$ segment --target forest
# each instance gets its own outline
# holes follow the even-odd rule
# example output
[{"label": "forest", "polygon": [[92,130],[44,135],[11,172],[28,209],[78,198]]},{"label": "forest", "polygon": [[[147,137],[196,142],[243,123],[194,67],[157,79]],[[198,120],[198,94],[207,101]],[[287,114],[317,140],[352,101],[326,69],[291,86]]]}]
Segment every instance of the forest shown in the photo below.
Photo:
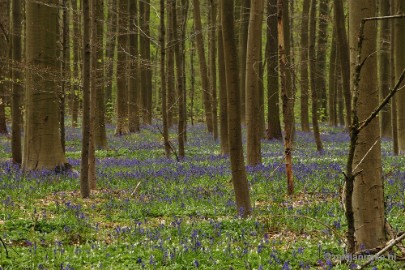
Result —
[{"label": "forest", "polygon": [[405,9],[405,0],[27,0],[0,0],[0,269],[284,269],[405,269]]}]

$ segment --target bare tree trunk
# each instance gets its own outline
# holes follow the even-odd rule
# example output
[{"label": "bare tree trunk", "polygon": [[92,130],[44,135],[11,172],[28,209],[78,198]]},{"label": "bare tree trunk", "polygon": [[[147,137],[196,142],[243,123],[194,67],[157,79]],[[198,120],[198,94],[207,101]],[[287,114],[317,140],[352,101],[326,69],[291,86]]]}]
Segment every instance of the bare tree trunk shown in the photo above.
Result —
[{"label": "bare tree trunk", "polygon": [[240,18],[239,41],[239,71],[241,99],[241,123],[245,125],[246,115],[246,69],[247,51],[248,33],[249,19],[251,0],[241,0],[240,13]]},{"label": "bare tree trunk", "polygon": [[0,134],[8,134],[7,126],[6,121],[6,114],[5,110],[7,90],[6,82],[6,78],[9,73],[9,53],[11,45],[11,36],[9,32],[10,26],[10,1],[0,1],[0,23],[4,28],[0,36],[0,81],[3,83],[0,83]]},{"label": "bare tree trunk", "polygon": [[60,51],[57,45],[59,38],[58,7],[58,0],[52,0],[46,5],[42,3],[26,2],[26,19],[27,23],[26,36],[26,65],[28,71],[26,75],[26,113],[23,161],[21,166],[25,170],[40,170],[44,169],[57,170],[64,170],[67,162],[62,148],[60,136],[59,125],[60,109],[59,104],[58,81],[60,78],[60,70],[59,61]]},{"label": "bare tree trunk", "polygon": [[212,99],[212,108],[213,130],[213,134],[214,140],[218,140],[218,126],[217,103],[217,79],[216,74],[217,70],[216,61],[216,53],[217,49],[216,44],[216,24],[217,10],[216,1],[212,0],[209,0],[209,26],[210,24],[209,37],[209,49],[208,53],[209,63],[208,62],[209,70],[209,75],[210,91]]},{"label": "bare tree trunk", "polygon": [[309,101],[309,90],[308,69],[309,65],[308,56],[308,34],[309,18],[310,0],[304,0],[303,4],[303,8],[301,24],[301,45],[300,43],[301,49],[300,73],[301,87],[301,99],[300,97],[301,105],[301,111],[300,115],[301,123],[301,127],[302,131],[306,132],[310,132],[309,119],[309,111],[308,107]]},{"label": "bare tree trunk", "polygon": [[23,81],[24,83],[24,76],[22,70],[23,66],[22,59],[22,24],[23,20],[22,9],[22,2],[20,1],[14,0],[12,13],[13,21],[12,50],[12,107],[11,105],[12,113],[12,130],[11,139],[12,157],[13,163],[22,165],[22,143],[21,138],[22,116],[21,105],[24,88]]},{"label": "bare tree trunk", "polygon": [[351,115],[352,111],[351,106],[350,78],[350,62],[349,47],[348,42],[345,25],[345,17],[343,7],[343,0],[334,0],[334,14],[336,29],[338,52],[340,58],[340,63],[342,74],[341,76],[343,85],[343,93],[345,102],[346,114],[346,128],[351,124]]},{"label": "bare tree trunk", "polygon": [[232,177],[238,214],[243,217],[246,217],[250,215],[252,210],[251,207],[249,189],[244,162],[242,140],[242,136],[240,122],[240,98],[237,56],[237,50],[234,41],[235,40],[234,27],[233,0],[223,0],[221,3],[221,19],[222,23],[225,63],[227,87],[228,99],[228,119],[230,154]]},{"label": "bare tree trunk", "polygon": [[[228,129],[228,120],[227,89],[226,74],[225,67],[224,50],[222,28],[222,24],[218,26],[218,64],[220,89],[219,93],[220,101],[220,131],[221,153],[223,155],[229,155],[230,151]],[[222,16],[220,11],[219,17],[220,22],[222,21],[221,16]]]},{"label": "bare tree trunk", "polygon": [[212,104],[212,98],[210,94],[209,87],[209,83],[207,67],[206,61],[205,59],[204,44],[202,32],[202,28],[200,10],[200,4],[199,0],[193,0],[194,7],[193,12],[194,10],[194,20],[196,36],[195,35],[196,41],[196,45],[200,64],[201,84],[202,82],[203,99],[205,112],[206,122],[208,132],[213,133],[213,127]]},{"label": "bare tree trunk", "polygon": [[[394,96],[391,103],[391,116],[392,130],[393,150],[393,154],[395,155],[399,155],[398,138],[398,132],[397,109],[397,97]],[[390,39],[390,61],[391,85],[394,85],[395,81],[395,23],[391,22],[390,27],[391,36]],[[395,5],[394,0],[391,0],[391,14],[395,14]]]},{"label": "bare tree trunk", "polygon": [[74,56],[73,57],[74,61],[73,68],[73,78],[71,100],[72,123],[72,127],[77,127],[78,124],[80,96],[81,89],[80,85],[81,81],[80,66],[81,66],[80,61],[81,57],[80,55],[80,51],[82,47],[81,45],[81,41],[80,37],[82,36],[81,29],[80,17],[81,12],[78,7],[78,0],[72,0],[71,4],[73,16],[72,15],[73,21],[73,52]]},{"label": "bare tree trunk", "polygon": [[[379,53],[379,77],[380,99],[381,100],[388,94],[390,86],[390,81],[391,77],[390,70],[390,29],[389,20],[381,20],[379,24],[380,28],[379,37],[380,46]],[[391,114],[391,104],[387,104],[385,108],[381,111],[380,115],[381,135],[384,137],[392,137]],[[380,16],[390,15],[390,0],[380,0],[379,8]]]},{"label": "bare tree trunk", "polygon": [[268,105],[267,124],[267,140],[275,139],[282,140],[282,135],[280,119],[279,98],[280,98],[279,83],[278,53],[278,41],[277,18],[277,0],[267,0],[267,38],[266,51],[267,73],[267,82],[268,96],[267,101]]},{"label": "bare tree trunk", "polygon": [[247,164],[251,166],[257,165],[261,163],[261,142],[260,125],[259,90],[259,82],[260,78],[259,76],[260,60],[261,40],[262,22],[264,5],[263,0],[253,0],[251,4],[248,33],[248,38],[246,60],[246,83],[245,87],[246,93],[246,115],[247,137]]},{"label": "bare tree trunk", "polygon": [[337,57],[336,38],[335,31],[333,31],[333,35],[331,44],[332,46],[330,54],[329,67],[329,77],[328,75],[329,81],[328,86],[329,90],[328,95],[328,113],[329,125],[332,126],[337,126],[337,112],[336,107],[337,101],[336,103],[337,91],[336,75],[337,67]]},{"label": "bare tree trunk", "polygon": [[320,67],[316,63],[318,60],[315,55],[315,44],[316,22],[316,0],[311,0],[310,17],[310,30],[309,34],[310,36],[309,41],[309,45],[308,49],[309,55],[310,80],[311,86],[312,111],[312,119],[313,131],[316,144],[318,152],[323,150],[322,142],[320,136],[318,120],[318,91],[317,82],[320,82],[320,80],[317,80],[317,75],[318,71],[317,67]]}]

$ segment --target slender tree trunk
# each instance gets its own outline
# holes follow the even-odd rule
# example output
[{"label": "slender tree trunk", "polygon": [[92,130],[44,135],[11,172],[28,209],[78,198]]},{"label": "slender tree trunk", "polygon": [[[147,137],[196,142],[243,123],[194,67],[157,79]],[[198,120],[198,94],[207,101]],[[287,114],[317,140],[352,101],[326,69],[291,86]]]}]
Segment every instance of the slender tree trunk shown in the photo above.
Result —
[{"label": "slender tree trunk", "polygon": [[[390,86],[390,80],[391,76],[390,71],[390,30],[390,22],[387,20],[381,20],[379,24],[380,28],[379,37],[380,44],[379,55],[379,77],[380,99],[381,101],[388,94]],[[391,114],[391,104],[387,104],[384,109],[380,113],[381,136],[385,137],[392,137]],[[379,8],[380,16],[385,16],[390,15],[390,0],[379,0]]]},{"label": "slender tree trunk", "polygon": [[119,136],[121,135],[125,135],[129,133],[128,118],[128,101],[127,72],[128,68],[127,61],[127,54],[128,48],[127,44],[128,34],[128,28],[129,24],[128,19],[128,0],[118,0],[118,8],[119,8],[117,33],[118,37],[117,75],[117,86],[116,101],[117,119],[116,126],[115,135]]},{"label": "slender tree trunk", "polygon": [[191,42],[190,55],[190,72],[191,80],[190,78],[191,83],[190,100],[190,115],[191,125],[194,125],[194,106],[195,86],[195,71],[194,67],[195,49],[195,43],[193,39],[191,39],[190,44]]},{"label": "slender tree trunk", "polygon": [[228,100],[228,119],[230,154],[232,177],[238,214],[245,218],[251,214],[251,206],[248,181],[247,180],[246,171],[244,163],[241,128],[240,123],[240,97],[238,72],[237,53],[236,44],[235,44],[233,4],[234,1],[230,0],[223,0],[221,3],[221,17],[222,25],[226,76]]},{"label": "slender tree trunk", "polygon": [[176,63],[177,93],[177,97],[179,109],[178,118],[178,137],[179,157],[184,159],[185,155],[185,107],[183,77],[184,76],[183,71],[183,59],[182,54],[180,50],[180,41],[178,40],[177,25],[176,0],[171,0],[170,3],[172,19],[171,21],[172,25],[172,29],[174,29],[173,33],[175,44],[174,46]]},{"label": "slender tree trunk", "polygon": [[[230,151],[228,129],[228,120],[227,89],[226,74],[225,67],[224,50],[222,28],[222,24],[218,26],[218,36],[217,34],[218,42],[218,63],[220,91],[219,90],[220,106],[220,131],[221,153],[223,155],[229,155]],[[219,17],[220,22],[222,21],[221,16],[222,16],[220,11]]]},{"label": "slender tree trunk", "polygon": [[350,61],[349,48],[345,25],[346,25],[344,12],[343,5],[343,0],[334,0],[334,14],[336,29],[338,52],[340,58],[340,63],[342,74],[341,76],[343,85],[343,93],[345,102],[346,114],[345,123],[348,128],[351,123],[351,115],[352,111],[351,106],[350,76]]},{"label": "slender tree trunk", "polygon": [[[358,139],[355,147],[351,173],[355,174],[352,198],[353,202],[355,249],[356,252],[365,249],[373,249],[384,245],[386,241],[383,184],[381,174],[381,153],[379,119],[375,119],[358,134]],[[377,78],[377,61],[375,53],[376,49],[376,31],[377,23],[374,21],[366,23],[364,30],[364,35],[359,37],[359,28],[362,18],[373,17],[376,15],[376,4],[374,0],[360,0],[349,2],[350,43],[351,75],[358,71],[359,65],[367,56],[368,58],[361,69],[361,75],[358,79],[352,76],[354,99],[353,112],[354,119],[353,124],[357,121],[360,122],[367,118],[379,103],[377,85],[371,78]],[[359,41],[364,38],[361,53],[356,49]],[[352,125],[352,129],[358,126]]]},{"label": "slender tree trunk", "polygon": [[[128,104],[129,132],[136,132],[140,131],[140,124],[138,104],[139,89],[138,62],[138,31],[137,24],[138,18],[137,14],[138,12],[137,1],[128,0],[130,21],[130,27],[129,25],[130,32],[129,39],[130,67],[129,71],[130,71],[128,82]],[[165,46],[163,39],[163,47],[160,47],[164,58],[165,49],[163,49]],[[165,84],[164,78],[162,78],[162,84]],[[164,30],[162,30],[163,34],[164,36]],[[164,90],[164,94],[166,93]],[[163,85],[162,90],[163,92]]]},{"label": "slender tree trunk", "polygon": [[309,119],[309,111],[308,107],[309,93],[308,66],[309,68],[308,62],[309,64],[308,57],[308,34],[309,18],[310,0],[303,0],[303,8],[301,24],[301,37],[300,41],[301,51],[300,76],[301,84],[301,95],[300,99],[301,103],[301,113],[300,111],[301,127],[302,131],[306,132],[310,132]]},{"label": "slender tree trunk", "polygon": [[60,51],[56,45],[59,39],[58,6],[58,0],[53,0],[47,5],[30,1],[26,3],[26,19],[27,23],[26,36],[26,64],[32,72],[27,72],[26,77],[27,95],[26,97],[24,150],[23,157],[22,166],[24,170],[36,170],[47,169],[64,170],[67,162],[62,148],[59,127],[59,121],[60,113],[58,89],[58,83],[60,68],[58,59]]},{"label": "slender tree trunk", "polygon": [[[394,31],[395,38],[394,39],[394,52],[395,74],[395,78],[398,79],[402,71],[405,66],[405,55],[403,50],[405,42],[405,27],[404,20],[395,20],[393,23],[395,24]],[[396,100],[397,98],[396,110],[397,108],[397,118],[398,142],[398,146],[399,154],[405,155],[405,97],[405,91],[400,91],[397,95]],[[405,11],[405,2],[402,0],[394,0],[394,8],[395,14],[403,14]],[[404,82],[401,87],[405,85]]]},{"label": "slender tree trunk", "polygon": [[74,62],[73,67],[73,86],[71,98],[72,125],[72,127],[77,127],[78,123],[80,96],[81,89],[80,85],[81,81],[80,68],[81,64],[79,59],[81,59],[80,52],[82,47],[80,38],[82,34],[81,33],[81,22],[80,24],[81,15],[80,17],[81,12],[78,6],[78,0],[72,0],[71,4],[73,16],[72,15],[73,21],[73,54],[74,54],[73,58]]},{"label": "slender tree trunk", "polygon": [[82,69],[83,75],[83,108],[82,131],[81,165],[80,182],[80,186],[81,196],[84,198],[88,198],[90,195],[89,168],[89,157],[91,129],[90,124],[90,117],[91,73],[91,35],[90,31],[91,25],[91,17],[90,8],[92,0],[83,0],[82,6],[83,22],[83,65]]},{"label": "slender tree trunk", "polygon": [[261,64],[260,61],[261,39],[262,23],[264,4],[262,0],[253,0],[251,4],[248,33],[248,38],[246,60],[246,83],[245,87],[246,93],[246,115],[247,137],[247,164],[251,166],[257,165],[261,163],[261,145],[260,138],[261,140],[260,127],[259,89],[259,69]]},{"label": "slender tree trunk", "polygon": [[317,108],[323,112],[322,121],[326,120],[325,116],[327,116],[327,99],[325,73],[328,37],[328,32],[329,4],[329,0],[319,0],[318,31],[316,47],[316,55],[314,59],[316,59],[315,65],[316,69],[315,74],[317,98],[319,99]]},{"label": "slender tree trunk", "polygon": [[281,85],[281,94],[283,106],[284,132],[284,140],[286,172],[287,178],[288,194],[291,195],[294,193],[294,186],[292,164],[292,149],[293,147],[292,143],[293,137],[294,113],[294,98],[290,79],[291,81],[290,73],[288,69],[289,43],[289,31],[286,30],[285,24],[289,22],[288,17],[288,2],[281,0],[277,1],[278,38],[279,58]]},{"label": "slender tree trunk", "polygon": [[318,152],[323,150],[322,142],[320,136],[318,120],[319,116],[318,115],[318,91],[317,82],[320,82],[320,80],[317,80],[317,71],[318,71],[317,67],[320,67],[316,63],[317,59],[315,55],[315,42],[316,24],[316,20],[315,16],[316,12],[316,0],[311,0],[310,16],[310,20],[309,45],[308,49],[310,64],[309,62],[310,76],[311,89],[312,109],[312,119],[313,131],[316,144]]},{"label": "slender tree trunk", "polygon": [[23,65],[22,60],[22,24],[23,20],[22,9],[22,2],[14,0],[12,14],[13,20],[12,51],[12,107],[11,105],[12,113],[12,132],[11,136],[12,142],[11,141],[12,157],[13,163],[22,165],[22,143],[21,138],[22,116],[21,105],[24,88],[23,82],[24,78],[22,70]]},{"label": "slender tree trunk", "polygon": [[282,139],[282,135],[280,119],[279,98],[280,98],[279,83],[278,53],[278,41],[277,18],[274,14],[277,14],[277,0],[267,0],[267,30],[266,32],[267,36],[266,51],[267,73],[267,82],[268,96],[267,101],[268,105],[267,124],[268,122],[267,133],[267,140],[275,139],[280,140]]},{"label": "slender tree trunk", "polygon": [[105,97],[106,123],[112,123],[112,118],[114,110],[114,104],[112,98],[112,92],[114,81],[114,58],[116,47],[116,33],[117,25],[118,13],[115,0],[108,0],[108,19],[107,30],[106,39],[107,37],[106,46],[106,50],[105,69],[106,79],[104,83],[105,93]]},{"label": "slender tree trunk", "polygon": [[[391,104],[391,118],[392,132],[393,150],[393,154],[395,155],[399,155],[398,138],[398,132],[397,109],[397,97],[393,96]],[[390,63],[391,85],[394,85],[396,80],[395,71],[395,41],[396,37],[395,30],[395,23],[391,22],[390,27],[391,36],[390,41]],[[391,0],[391,14],[395,14],[396,10],[395,9],[395,5],[394,0]]]},{"label": "slender tree trunk", "polygon": [[7,92],[6,79],[9,73],[9,51],[11,46],[12,48],[11,36],[9,32],[10,18],[10,5],[9,1],[2,0],[4,1],[0,1],[0,24],[5,27],[0,35],[0,94],[0,134],[8,134],[7,126],[6,121],[6,115],[5,108]]},{"label": "slender tree trunk", "polygon": [[206,123],[208,132],[213,133],[213,127],[212,104],[212,98],[210,94],[209,87],[209,83],[207,66],[205,58],[204,45],[202,30],[201,18],[200,11],[200,0],[193,0],[194,7],[193,12],[194,10],[194,20],[196,36],[195,35],[196,40],[196,44],[200,65],[200,69],[201,79],[203,94],[203,98],[205,113]]},{"label": "slender tree trunk", "polygon": [[94,143],[95,149],[107,149],[107,139],[105,123],[105,115],[106,113],[103,86],[104,82],[104,66],[105,66],[103,45],[104,27],[104,0],[93,0],[93,14],[95,14],[93,21],[93,31],[94,39],[93,37],[94,56],[92,56],[95,62],[94,65],[94,77],[93,79],[95,84],[93,88],[95,92],[94,95],[94,106],[96,107],[94,110]]},{"label": "slender tree trunk", "polygon": [[175,120],[174,117],[176,114],[177,103],[176,99],[175,80],[175,76],[174,47],[175,43],[172,25],[171,20],[172,22],[172,9],[168,7],[167,12],[167,34],[168,38],[167,53],[167,66],[166,70],[167,78],[166,85],[167,83],[167,102],[168,106],[167,110],[168,118],[168,127],[172,127]]},{"label": "slender tree trunk", "polygon": [[216,42],[216,26],[217,10],[216,1],[212,0],[209,0],[209,22],[210,28],[208,37],[209,43],[209,47],[208,54],[209,62],[208,64],[209,68],[209,72],[210,92],[212,99],[212,108],[213,130],[213,134],[214,140],[218,140],[218,124],[217,101],[217,79],[216,74],[217,70],[216,59],[216,53],[217,49]]},{"label": "slender tree trunk", "polygon": [[332,43],[331,41],[332,46],[330,54],[329,69],[329,77],[328,75],[329,81],[328,86],[329,90],[328,95],[328,113],[329,125],[333,126],[337,126],[337,122],[335,121],[337,120],[336,113],[337,115],[336,106],[336,99],[337,93],[336,95],[337,89],[336,90],[337,85],[336,81],[337,61],[337,56],[336,39],[335,32],[333,32]]},{"label": "slender tree trunk", "polygon": [[246,116],[246,71],[247,49],[248,38],[249,16],[250,12],[251,0],[241,0],[240,13],[240,17],[239,42],[239,71],[241,99],[241,120],[242,124],[245,124]]}]

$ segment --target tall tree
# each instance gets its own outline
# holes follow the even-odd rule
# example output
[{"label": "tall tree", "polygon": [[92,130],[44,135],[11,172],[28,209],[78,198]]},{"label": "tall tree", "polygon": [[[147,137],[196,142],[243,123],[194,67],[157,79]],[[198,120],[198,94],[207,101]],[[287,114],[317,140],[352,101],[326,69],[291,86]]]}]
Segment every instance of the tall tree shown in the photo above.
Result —
[{"label": "tall tree", "polygon": [[117,70],[117,82],[116,103],[117,117],[115,135],[125,135],[129,133],[128,118],[128,103],[127,72],[127,51],[128,25],[129,27],[128,18],[128,0],[119,0],[118,3],[119,14],[118,15],[118,24],[117,28],[118,42]]},{"label": "tall tree", "polygon": [[72,116],[72,127],[77,127],[79,112],[80,94],[81,88],[80,90],[81,77],[80,72],[81,62],[79,61],[81,58],[81,48],[82,48],[81,44],[82,40],[79,38],[82,36],[81,31],[81,12],[78,4],[81,1],[72,0],[71,5],[72,9],[73,29],[73,63],[73,69],[72,88],[71,99],[70,104]]},{"label": "tall tree", "polygon": [[80,186],[81,196],[84,198],[88,198],[90,195],[89,168],[89,158],[91,129],[90,124],[90,109],[91,74],[91,18],[91,14],[90,9],[92,0],[83,0],[82,6],[83,22],[83,58],[82,72],[83,86],[83,103],[82,136],[81,161]]},{"label": "tall tree", "polygon": [[92,27],[93,33],[93,42],[94,54],[92,58],[94,62],[94,68],[93,72],[94,76],[94,87],[92,88],[95,91],[94,96],[94,106],[97,108],[94,112],[94,144],[96,149],[103,149],[107,148],[107,139],[105,123],[105,112],[106,114],[105,106],[103,86],[104,82],[104,52],[103,48],[104,40],[104,0],[93,0],[92,7],[93,5],[93,13],[94,15]]},{"label": "tall tree", "polygon": [[[353,188],[353,207],[355,247],[355,251],[359,251],[363,249],[372,249],[384,245],[386,241],[383,185],[381,162],[380,128],[378,119],[374,119],[359,133],[353,159],[351,172],[356,175]],[[352,114],[354,118],[353,123],[364,121],[379,104],[377,85],[374,81],[368,78],[377,78],[377,61],[375,53],[376,49],[376,32],[375,30],[377,26],[375,21],[367,22],[364,29],[364,33],[359,34],[359,27],[361,19],[376,16],[376,4],[374,0],[359,0],[357,1],[349,1],[349,36],[351,67],[351,74],[357,74],[359,68],[361,68],[361,77],[352,77],[353,87],[353,92],[356,95],[353,101],[357,103],[353,107],[357,112]],[[359,40],[363,42],[361,51],[356,50]],[[363,65],[360,63],[367,57]],[[352,128],[358,128],[352,125]]]},{"label": "tall tree", "polygon": [[246,81],[245,83],[246,77],[246,62],[248,35],[249,20],[250,12],[251,0],[240,0],[240,13],[239,18],[240,16],[239,40],[239,71],[241,99],[241,120],[244,125],[246,118]]},{"label": "tall tree", "polygon": [[246,60],[246,83],[245,87],[246,93],[246,115],[247,137],[247,164],[253,166],[261,163],[261,145],[260,138],[261,140],[260,127],[259,89],[259,83],[260,79],[259,74],[260,62],[261,40],[262,24],[264,4],[262,0],[253,0],[251,4],[248,33],[248,38]]},{"label": "tall tree", "polygon": [[209,22],[210,28],[208,36],[208,43],[209,47],[208,54],[209,78],[210,88],[210,94],[212,98],[212,108],[213,130],[213,136],[216,141],[218,138],[218,129],[217,96],[217,78],[216,74],[217,70],[216,59],[217,54],[216,37],[216,31],[217,9],[217,5],[215,0],[209,0]]},{"label": "tall tree", "polygon": [[[379,32],[379,40],[380,44],[378,61],[379,71],[379,78],[380,97],[381,101],[389,92],[391,75],[390,70],[390,25],[388,20],[381,20],[379,23],[380,27]],[[392,137],[391,114],[391,105],[387,104],[384,109],[380,113],[381,136],[385,137]],[[380,16],[386,16],[390,14],[390,1],[385,1],[379,0],[379,10]]]},{"label": "tall tree", "polygon": [[[403,44],[405,44],[405,25],[403,20],[395,20],[395,26],[393,35],[395,35],[394,42],[394,48],[395,70],[395,76],[397,80],[405,66],[405,55],[403,51]],[[396,97],[397,101],[396,107],[397,111],[398,146],[399,154],[405,155],[405,99],[405,95],[404,91],[400,91]],[[401,14],[405,13],[405,2],[400,0],[394,0],[394,8],[395,14]]]},{"label": "tall tree", "polygon": [[319,93],[317,97],[319,101],[319,109],[324,112],[323,115],[326,116],[327,110],[327,99],[325,73],[326,67],[325,69],[326,64],[327,46],[328,40],[327,36],[328,32],[329,4],[329,0],[319,0],[318,26],[318,30],[316,46],[316,60],[315,64],[316,70],[316,78],[315,76],[316,84],[316,92]]},{"label": "tall tree", "polygon": [[221,3],[221,17],[223,36],[226,76],[228,99],[228,121],[231,168],[232,172],[232,180],[234,188],[237,210],[239,215],[246,217],[251,214],[251,206],[248,182],[244,163],[241,128],[240,123],[240,98],[237,56],[237,50],[235,42],[234,25],[234,0],[223,0]]},{"label": "tall tree", "polygon": [[284,0],[277,0],[277,14],[278,36],[279,60],[280,72],[282,105],[284,125],[284,138],[285,160],[288,190],[287,191],[289,195],[293,194],[294,190],[292,163],[293,134],[294,126],[294,97],[291,80],[291,73],[288,67],[290,52],[290,40],[289,29],[288,2]]},{"label": "tall tree", "polygon": [[167,50],[166,71],[167,77],[166,75],[167,93],[167,102],[168,106],[167,111],[168,123],[168,127],[172,126],[174,122],[174,117],[176,113],[176,107],[177,101],[176,103],[175,84],[175,63],[174,56],[175,58],[174,45],[175,43],[172,25],[171,20],[172,22],[172,9],[168,7],[167,12],[167,35],[168,39]]},{"label": "tall tree", "polygon": [[341,75],[343,87],[343,93],[345,102],[346,116],[345,120],[347,128],[351,122],[351,102],[350,79],[350,61],[349,48],[345,24],[345,16],[343,6],[343,0],[334,0],[334,16],[336,28],[337,41],[339,60],[340,58]]},{"label": "tall tree", "polygon": [[301,83],[300,87],[301,91],[301,95],[300,99],[301,103],[300,117],[301,123],[301,127],[302,131],[306,132],[310,132],[309,121],[309,112],[308,108],[309,100],[309,96],[308,63],[309,63],[308,58],[308,32],[309,20],[310,0],[303,0],[303,9],[301,23],[301,35],[300,44],[301,48],[300,78]]},{"label": "tall tree", "polygon": [[18,164],[22,164],[21,133],[22,118],[21,111],[21,105],[23,94],[23,83],[22,60],[22,24],[23,20],[22,9],[22,5],[21,1],[13,1],[13,7],[12,11],[13,23],[12,48],[12,107],[12,141],[11,145],[12,151],[12,159],[14,163]]},{"label": "tall tree", "polygon": [[0,72],[0,134],[8,134],[6,122],[5,103],[6,94],[7,90],[6,83],[6,79],[8,72],[8,60],[9,48],[11,45],[10,35],[8,30],[10,22],[10,16],[9,1],[1,0],[0,3],[0,25],[1,29],[0,38],[0,67],[1,65]]},{"label": "tall tree", "polygon": [[[228,116],[227,93],[227,87],[225,65],[224,50],[223,39],[222,24],[220,24],[217,29],[218,31],[218,64],[219,85],[220,113],[220,131],[221,153],[223,155],[229,155],[230,150],[229,149],[228,122]],[[219,18],[220,22],[222,21],[221,17],[222,15],[220,10]]]},{"label": "tall tree", "polygon": [[59,39],[58,8],[59,0],[48,1],[47,4],[40,2],[34,2],[30,1],[26,2],[26,63],[29,68],[26,77],[26,98],[24,150],[23,156],[22,167],[26,170],[57,169],[64,169],[66,163],[66,159],[62,148],[59,127],[59,109],[58,83],[57,81],[59,68],[58,64],[59,52],[57,45]]},{"label": "tall tree", "polygon": [[202,27],[200,9],[200,0],[193,0],[194,7],[193,11],[195,28],[196,36],[196,45],[200,64],[201,84],[202,82],[203,98],[206,121],[208,132],[213,133],[213,126],[212,105],[212,101],[209,89],[209,84],[208,73],[205,55],[204,48],[204,44],[202,32]]},{"label": "tall tree", "polygon": [[184,150],[185,142],[185,118],[186,116],[185,111],[184,86],[184,80],[183,67],[184,61],[179,39],[178,40],[177,23],[176,0],[170,0],[171,5],[168,6],[172,9],[171,11],[172,19],[170,23],[172,23],[173,35],[175,42],[174,48],[175,52],[176,68],[177,96],[179,113],[178,114],[178,138],[179,156],[184,159],[185,153],[185,148]]},{"label": "tall tree", "polygon": [[318,91],[323,91],[321,87],[324,87],[324,79],[320,80],[318,78],[318,71],[319,66],[317,56],[320,56],[320,52],[316,57],[315,39],[316,27],[316,0],[311,0],[310,15],[310,19],[309,44],[308,49],[310,74],[311,96],[312,102],[311,104],[313,132],[318,152],[323,150],[322,142],[320,136],[319,126],[318,121],[319,117],[318,104]]},{"label": "tall tree", "polygon": [[[395,155],[399,155],[398,138],[398,132],[397,109],[397,97],[393,96],[391,104],[391,115],[392,137],[392,142],[393,140],[392,146],[393,154]],[[395,52],[396,54],[395,47],[395,35],[396,37],[395,31],[395,27],[396,27],[395,23],[391,23],[390,26],[390,33],[391,31],[390,40],[390,61],[391,85],[395,85]],[[395,14],[395,3],[391,0],[391,14]]]},{"label": "tall tree", "polygon": [[267,29],[266,33],[267,37],[266,50],[267,74],[267,82],[268,96],[267,100],[268,106],[267,123],[268,121],[267,134],[267,139],[275,139],[282,140],[282,135],[280,119],[279,98],[280,98],[279,85],[278,53],[278,46],[277,13],[277,0],[267,0]]},{"label": "tall tree", "polygon": [[330,53],[329,69],[329,73],[328,78],[329,79],[328,86],[329,89],[328,94],[328,117],[329,125],[333,126],[337,126],[337,109],[336,111],[337,105],[336,99],[337,97],[337,79],[336,75],[337,69],[337,65],[340,63],[337,63],[337,53],[336,38],[335,31],[333,31],[332,41],[331,43],[332,45]]},{"label": "tall tree", "polygon": [[[139,108],[139,75],[138,70],[139,66],[138,61],[138,30],[137,26],[138,12],[137,1],[128,0],[130,21],[129,29],[130,31],[129,40],[130,66],[129,70],[128,89],[128,104],[129,132],[136,132],[140,130]],[[161,48],[162,52],[165,53],[164,46],[164,42]],[[165,82],[162,77],[162,84]]]}]

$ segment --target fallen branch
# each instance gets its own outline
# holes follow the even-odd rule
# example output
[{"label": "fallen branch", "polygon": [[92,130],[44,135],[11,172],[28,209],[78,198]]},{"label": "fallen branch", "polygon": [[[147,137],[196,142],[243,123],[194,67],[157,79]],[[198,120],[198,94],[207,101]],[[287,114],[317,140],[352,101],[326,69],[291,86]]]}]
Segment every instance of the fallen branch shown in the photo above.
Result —
[{"label": "fallen branch", "polygon": [[405,233],[395,239],[390,240],[383,249],[382,249],[377,253],[370,258],[367,262],[362,265],[359,269],[363,269],[371,263],[376,260],[383,254],[394,246],[400,242],[405,239]]},{"label": "fallen branch", "polygon": [[6,257],[9,258],[9,255],[7,247],[5,243],[1,237],[0,236],[0,241],[2,244],[4,248],[6,253]]}]

